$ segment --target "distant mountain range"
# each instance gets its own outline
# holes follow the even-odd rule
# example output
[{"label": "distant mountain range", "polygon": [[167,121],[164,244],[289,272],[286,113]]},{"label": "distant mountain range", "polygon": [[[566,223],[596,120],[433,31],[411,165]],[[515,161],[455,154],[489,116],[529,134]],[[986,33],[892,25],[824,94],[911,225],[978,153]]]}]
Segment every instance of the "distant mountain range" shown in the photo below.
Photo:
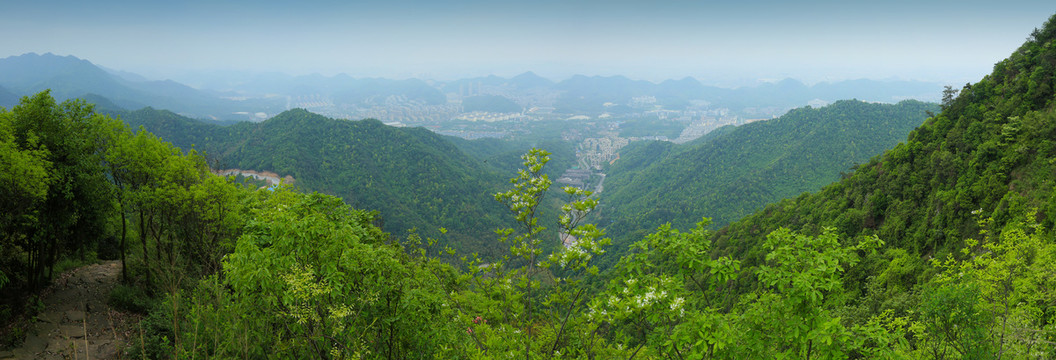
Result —
[{"label": "distant mountain range", "polygon": [[[48,89],[59,100],[77,97],[105,98],[106,102],[123,109],[136,109],[148,106],[172,111],[189,117],[219,120],[245,120],[260,112],[267,117],[297,106],[291,100],[318,99],[332,108],[383,106],[392,102],[403,104],[440,105],[449,103],[448,95],[456,95],[455,99],[477,96],[497,96],[489,104],[505,103],[500,109],[507,110],[537,106],[553,108],[555,113],[596,116],[605,113],[615,114],[656,109],[679,110],[705,105],[711,108],[726,108],[745,117],[764,117],[813,102],[825,103],[852,98],[860,100],[893,103],[906,99],[937,101],[941,93],[941,84],[911,81],[852,80],[808,86],[794,79],[733,89],[708,86],[691,77],[657,83],[618,76],[592,76],[576,75],[558,83],[529,72],[509,78],[492,76],[443,82],[414,79],[398,80],[375,78],[354,78],[345,74],[333,76],[312,75],[294,76],[272,73],[211,73],[202,75],[194,88],[171,80],[153,81],[129,72],[104,68],[73,56],[29,53],[0,59],[0,106],[12,106],[15,98]],[[629,107],[637,101],[638,108]]]},{"label": "distant mountain range", "polygon": [[59,56],[48,53],[41,55],[31,53],[0,59],[0,85],[16,95],[28,95],[50,88],[52,96],[59,100],[90,96],[106,98],[111,103],[122,108],[136,109],[148,106],[167,109],[193,117],[206,118],[231,118],[235,112],[254,111],[277,112],[281,110],[277,101],[265,99],[238,101],[224,99],[214,94],[193,88],[171,81],[135,81],[136,77],[126,73],[116,75],[89,62],[72,56]]},{"label": "distant mountain range", "polygon": [[656,84],[647,81],[633,80],[621,76],[601,77],[575,76],[554,86],[565,91],[559,101],[561,106],[588,111],[599,111],[604,101],[625,104],[633,97],[654,96],[656,103],[666,109],[683,109],[690,105],[691,100],[703,100],[715,107],[729,108],[734,111],[743,111],[750,108],[764,108],[769,107],[790,108],[803,106],[816,99],[826,103],[844,99],[855,99],[878,102],[893,103],[907,99],[915,99],[925,101],[937,101],[942,89],[938,84],[913,81],[898,81],[852,80],[833,83],[822,83],[808,86],[797,80],[787,79],[774,83],[763,83],[758,86],[729,89],[704,85],[694,78],[688,77],[678,80],[669,80]]}]

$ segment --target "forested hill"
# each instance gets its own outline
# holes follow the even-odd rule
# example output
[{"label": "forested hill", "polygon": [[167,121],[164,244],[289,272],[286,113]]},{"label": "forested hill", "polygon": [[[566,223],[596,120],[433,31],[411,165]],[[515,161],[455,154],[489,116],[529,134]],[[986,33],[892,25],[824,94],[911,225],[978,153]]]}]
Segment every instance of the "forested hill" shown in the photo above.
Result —
[{"label": "forested hill", "polygon": [[[958,92],[949,88],[944,98],[943,111],[910,133],[905,142],[860,166],[850,175],[816,193],[776,203],[718,232],[714,238],[719,252],[759,262],[765,252],[760,246],[765,235],[781,226],[811,234],[821,233],[823,227],[834,227],[844,237],[875,234],[890,246],[904,249],[914,258],[945,258],[948,253],[957,255],[967,239],[978,239],[983,229],[1000,230],[1015,219],[1028,223],[1039,222],[1045,229],[1052,229],[1056,218],[1056,197],[1053,190],[1056,178],[1056,99],[1056,22],[1053,17],[1008,58],[995,64],[993,72],[974,84],[967,84]],[[1038,209],[1035,219],[1027,219],[1026,215],[1033,207]],[[994,221],[985,228],[980,228],[979,219]]]},{"label": "forested hill", "polygon": [[[225,127],[182,116],[167,110],[161,110],[148,107],[133,111],[117,110],[103,110],[102,112],[121,119],[133,129],[137,129],[141,126],[181,149],[188,150],[193,147],[199,151],[204,151],[212,162],[210,166],[233,167],[235,164],[223,163],[226,158],[225,153],[232,151],[234,147],[231,143],[235,139],[243,139],[250,135],[260,125],[254,123],[246,122],[241,122]],[[96,107],[101,106],[93,98]]]},{"label": "forested hill", "polygon": [[523,168],[523,161],[520,157],[533,148],[544,149],[551,153],[550,160],[543,171],[552,179],[557,179],[566,170],[576,165],[576,145],[571,142],[555,139],[538,141],[511,139],[486,138],[470,140],[451,136],[446,136],[445,138],[464,153],[488,165],[492,170],[504,175],[511,175]]},{"label": "forested hill", "polygon": [[141,125],[151,132],[185,150],[192,147],[205,152],[213,167],[274,171],[281,176],[293,175],[299,188],[340,196],[353,207],[379,211],[385,230],[401,236],[409,229],[417,228],[421,234],[437,237],[439,227],[450,230],[443,236],[465,252],[479,252],[485,256],[497,248],[493,230],[499,227],[506,211],[492,196],[511,174],[499,174],[479,160],[467,156],[446,139],[423,128],[394,128],[373,120],[352,121],[332,119],[299,109],[287,111],[261,123],[240,123],[225,127],[199,122],[165,111],[144,109],[122,114],[121,118],[134,127]]},{"label": "forested hill", "polygon": [[895,145],[927,117],[927,111],[938,111],[938,105],[913,101],[904,101],[897,104],[878,104],[847,99],[819,109],[808,107],[796,109],[777,119],[757,122],[731,129],[726,129],[714,136],[683,145],[657,142],[643,143],[624,151],[608,173],[602,198],[610,233],[618,238],[639,238],[667,221],[677,228],[689,228],[703,216],[711,217],[717,225],[725,225],[770,203],[808,191],[815,191],[839,178],[840,173]]}]

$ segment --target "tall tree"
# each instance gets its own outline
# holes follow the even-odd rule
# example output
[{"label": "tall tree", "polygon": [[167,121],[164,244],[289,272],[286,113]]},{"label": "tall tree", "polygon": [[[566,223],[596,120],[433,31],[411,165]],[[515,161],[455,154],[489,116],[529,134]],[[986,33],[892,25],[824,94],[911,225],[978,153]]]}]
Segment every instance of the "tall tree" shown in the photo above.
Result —
[{"label": "tall tree", "polygon": [[52,266],[62,252],[81,251],[89,244],[94,243],[102,233],[103,221],[111,210],[110,191],[102,166],[95,123],[98,119],[91,106],[82,101],[70,100],[57,105],[47,90],[31,97],[23,98],[21,104],[14,107],[9,115],[9,131],[14,137],[14,147],[23,152],[41,155],[51,165],[46,194],[35,210],[36,226],[30,227],[27,233],[20,237],[21,246],[28,254],[28,282],[31,287],[39,287],[52,276]]}]

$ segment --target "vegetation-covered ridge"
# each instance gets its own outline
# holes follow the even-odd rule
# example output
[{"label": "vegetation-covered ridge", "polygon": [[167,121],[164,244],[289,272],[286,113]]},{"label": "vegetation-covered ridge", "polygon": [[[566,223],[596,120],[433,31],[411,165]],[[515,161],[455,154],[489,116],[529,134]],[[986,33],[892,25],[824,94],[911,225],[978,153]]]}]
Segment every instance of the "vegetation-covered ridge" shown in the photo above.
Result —
[{"label": "vegetation-covered ridge", "polygon": [[186,150],[194,148],[205,152],[215,168],[235,168],[274,172],[296,178],[298,188],[340,196],[353,207],[379,211],[379,224],[388,231],[399,235],[415,227],[424,235],[439,236],[437,229],[444,227],[449,231],[446,235],[457,249],[489,256],[496,254],[500,247],[492,241],[492,230],[508,222],[497,215],[501,209],[487,194],[499,189],[503,180],[494,169],[483,161],[466,155],[445,138],[422,128],[399,128],[387,126],[376,120],[349,121],[329,118],[300,109],[289,110],[261,123],[240,123],[226,127],[204,123],[167,112],[147,108],[133,112],[116,113],[131,126],[140,126]]},{"label": "vegetation-covered ridge", "polygon": [[[846,320],[887,313],[922,321],[917,334],[908,338],[910,344],[928,352],[927,358],[1052,357],[1051,352],[1030,352],[1052,345],[1056,296],[1052,290],[1053,227],[1056,221],[1056,66],[1056,17],[1051,18],[1008,58],[995,64],[993,73],[959,90],[946,88],[941,112],[910,133],[907,141],[857,167],[853,173],[815,193],[783,200],[728,226],[709,237],[714,246],[712,256],[732,256],[754,265],[769,261],[768,249],[761,244],[766,235],[782,227],[810,235],[832,232],[846,239],[878,236],[887,246],[849,271],[848,282],[857,288],[848,294]],[[756,280],[746,277],[741,284],[747,287]]]},{"label": "vegetation-covered ridge", "polygon": [[923,122],[929,112],[939,112],[939,106],[917,101],[904,101],[897,104],[879,104],[845,100],[817,109],[809,107],[796,109],[776,119],[743,125],[716,136],[681,145],[664,142],[647,142],[633,145],[621,153],[621,159],[608,170],[602,200],[607,219],[615,222],[607,229],[622,241],[638,238],[668,221],[677,228],[691,227],[703,213],[712,218],[716,226],[723,226],[771,203],[809,191],[815,191],[839,178],[842,172],[892,147]]},{"label": "vegetation-covered ridge", "polygon": [[979,237],[978,213],[994,218],[998,229],[1036,207],[1037,221],[1046,228],[1052,228],[1056,214],[1056,201],[1053,197],[1056,169],[1053,159],[1056,154],[1056,92],[1056,47],[1053,43],[1056,24],[1049,20],[1044,29],[1036,30],[1027,41],[1008,58],[997,63],[993,73],[974,84],[967,84],[959,91],[947,88],[941,112],[910,133],[905,142],[857,167],[855,172],[817,193],[775,203],[722,231],[715,238],[724,252],[758,259],[762,254],[750,252],[760,237],[781,226],[817,233],[825,226],[834,226],[844,236],[878,235],[890,244],[923,256],[940,257],[959,251],[966,239]]}]

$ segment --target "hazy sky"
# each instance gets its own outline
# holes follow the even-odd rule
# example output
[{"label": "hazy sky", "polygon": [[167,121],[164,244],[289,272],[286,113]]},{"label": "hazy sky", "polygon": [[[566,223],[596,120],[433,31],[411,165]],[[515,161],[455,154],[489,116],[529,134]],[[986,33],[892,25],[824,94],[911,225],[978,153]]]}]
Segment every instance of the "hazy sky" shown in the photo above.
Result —
[{"label": "hazy sky", "polygon": [[118,0],[0,0],[0,58],[30,52],[77,56],[106,67],[137,72],[153,78],[177,78],[188,71],[221,70],[274,71],[297,75],[311,73],[444,79],[493,74],[508,77],[529,70],[558,81],[573,74],[620,75],[654,81],[691,75],[708,84],[742,79],[773,79],[792,77],[809,82],[858,78],[897,78],[959,83],[978,80],[1021,44],[1031,32],[1056,11],[1053,0],[855,1],[694,1],[606,0],[456,1],[422,0],[347,1],[201,0],[188,1]]}]

